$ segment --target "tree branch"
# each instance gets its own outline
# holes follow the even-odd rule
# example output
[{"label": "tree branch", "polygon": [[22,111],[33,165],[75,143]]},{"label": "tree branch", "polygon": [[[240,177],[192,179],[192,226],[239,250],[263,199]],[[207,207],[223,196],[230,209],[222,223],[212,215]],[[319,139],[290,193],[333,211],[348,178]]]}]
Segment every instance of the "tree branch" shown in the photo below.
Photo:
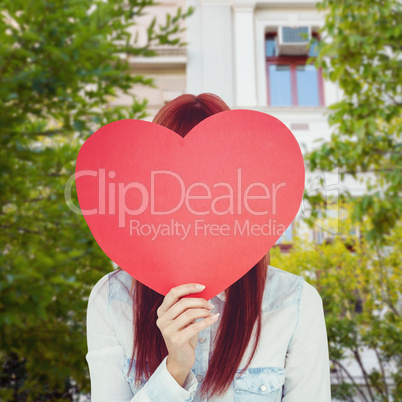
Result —
[{"label": "tree branch", "polygon": [[358,384],[355,382],[353,378],[349,372],[339,361],[335,360],[334,359],[334,363],[340,367],[345,373],[350,380],[353,385],[354,385],[356,389],[361,395],[364,401],[365,402],[370,402],[367,398],[363,392],[360,388]]},{"label": "tree branch", "polygon": [[[380,366],[380,368],[383,378],[384,388],[385,392],[386,400],[389,400],[389,393],[387,384],[386,379],[386,377],[383,365],[377,349],[376,347],[373,347],[373,349],[375,353]],[[381,394],[383,394],[382,391]]]},{"label": "tree branch", "polygon": [[26,233],[32,234],[36,234],[42,236],[43,236],[43,233],[39,231],[36,231],[24,228],[15,228],[14,226],[10,225],[0,225],[0,228],[7,229],[17,229],[19,231]]},{"label": "tree branch", "polygon": [[376,249],[376,253],[378,257],[378,263],[380,270],[381,290],[383,291],[382,287],[385,282],[385,296],[384,294],[382,295],[384,300],[386,304],[397,317],[401,316],[400,315],[393,304],[390,299],[389,294],[388,280],[384,281],[384,268],[382,262],[381,264],[383,257],[377,245],[375,248]]},{"label": "tree branch", "polygon": [[362,372],[364,380],[366,385],[372,401],[375,401],[374,396],[373,396],[369,381],[368,380],[368,376],[366,371],[362,363],[358,349],[352,349],[352,351],[359,366]]}]

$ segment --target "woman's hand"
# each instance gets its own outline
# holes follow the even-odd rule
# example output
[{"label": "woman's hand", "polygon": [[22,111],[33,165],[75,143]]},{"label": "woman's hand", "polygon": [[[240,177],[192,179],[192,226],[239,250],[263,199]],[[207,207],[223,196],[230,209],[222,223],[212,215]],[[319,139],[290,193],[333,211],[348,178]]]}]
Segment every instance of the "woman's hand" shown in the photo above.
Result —
[{"label": "woman's hand", "polygon": [[[188,373],[195,362],[195,350],[198,340],[198,333],[202,330],[211,325],[218,319],[219,314],[213,316],[209,310],[215,307],[203,298],[180,298],[191,293],[196,293],[205,289],[198,289],[195,284],[184,284],[171,289],[160,306],[157,311],[158,318],[156,324],[160,330],[165,341],[168,351],[167,366],[168,370],[178,383],[182,386]],[[206,319],[196,322],[194,321],[200,318]]]}]

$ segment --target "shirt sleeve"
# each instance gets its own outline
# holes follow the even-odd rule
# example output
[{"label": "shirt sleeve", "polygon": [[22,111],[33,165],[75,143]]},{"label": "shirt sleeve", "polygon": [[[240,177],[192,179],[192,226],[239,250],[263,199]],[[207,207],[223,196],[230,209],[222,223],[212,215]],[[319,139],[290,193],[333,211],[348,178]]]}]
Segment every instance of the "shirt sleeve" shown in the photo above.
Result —
[{"label": "shirt sleeve", "polygon": [[91,387],[91,402],[127,402],[131,401],[138,402],[179,402],[192,401],[198,382],[191,369],[182,388],[166,368],[166,356],[144,386],[134,395],[124,374],[125,350],[118,340],[110,314],[108,306],[108,275],[105,275],[93,288],[89,297],[87,312],[87,338],[88,352],[85,357],[89,367]]},{"label": "shirt sleeve", "polygon": [[289,345],[285,361],[285,370],[286,374],[282,398],[282,402],[314,402],[318,401],[323,402],[331,402],[330,369],[328,343],[322,299],[317,290],[307,282],[303,280],[303,285],[299,307],[299,316],[297,324]]}]

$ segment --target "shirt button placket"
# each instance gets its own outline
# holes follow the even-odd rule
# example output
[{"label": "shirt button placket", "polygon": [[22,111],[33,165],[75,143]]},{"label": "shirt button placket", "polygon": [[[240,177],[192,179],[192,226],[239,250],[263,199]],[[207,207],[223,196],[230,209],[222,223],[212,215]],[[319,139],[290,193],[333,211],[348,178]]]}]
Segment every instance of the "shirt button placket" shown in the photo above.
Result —
[{"label": "shirt button placket", "polygon": [[[209,355],[210,347],[210,326],[199,332],[199,338],[196,350],[197,359],[196,357],[196,363],[193,368],[196,378],[199,383],[198,390],[201,386],[201,383],[203,380],[206,372],[208,368]],[[199,401],[201,402],[201,398]]]}]

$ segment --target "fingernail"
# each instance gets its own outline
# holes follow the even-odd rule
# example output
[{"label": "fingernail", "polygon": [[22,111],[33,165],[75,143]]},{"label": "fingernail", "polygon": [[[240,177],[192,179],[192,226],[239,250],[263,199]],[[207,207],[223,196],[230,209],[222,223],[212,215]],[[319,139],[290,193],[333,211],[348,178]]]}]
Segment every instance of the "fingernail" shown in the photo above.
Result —
[{"label": "fingernail", "polygon": [[204,289],[205,287],[205,285],[197,284],[196,287],[198,289]]},{"label": "fingernail", "polygon": [[208,302],[208,306],[212,309],[214,308],[214,305],[212,303]]},{"label": "fingernail", "polygon": [[221,313],[216,313],[212,315],[211,318],[213,319],[217,319],[220,314]]}]

